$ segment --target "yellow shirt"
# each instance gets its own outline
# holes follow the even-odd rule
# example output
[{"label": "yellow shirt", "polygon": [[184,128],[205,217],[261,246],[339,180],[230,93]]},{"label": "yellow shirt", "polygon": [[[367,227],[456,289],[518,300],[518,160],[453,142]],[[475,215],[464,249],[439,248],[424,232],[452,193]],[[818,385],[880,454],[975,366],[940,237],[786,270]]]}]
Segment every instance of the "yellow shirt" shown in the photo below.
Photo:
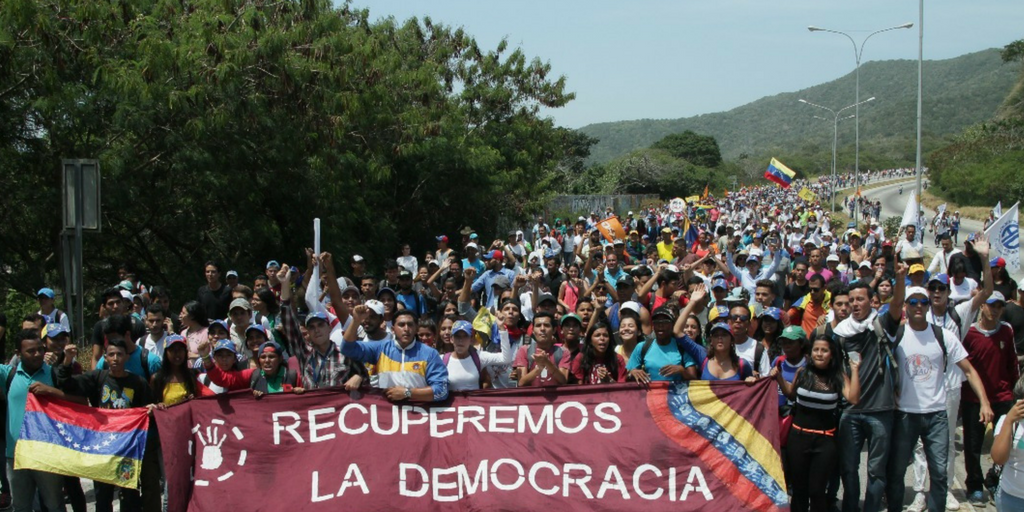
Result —
[{"label": "yellow shirt", "polygon": [[673,244],[674,243],[670,242],[661,241],[657,243],[657,247],[659,258],[670,262],[674,259],[673,252]]},{"label": "yellow shirt", "polygon": [[164,386],[162,402],[168,406],[174,405],[183,401],[187,398],[187,391],[183,383],[168,383]]}]

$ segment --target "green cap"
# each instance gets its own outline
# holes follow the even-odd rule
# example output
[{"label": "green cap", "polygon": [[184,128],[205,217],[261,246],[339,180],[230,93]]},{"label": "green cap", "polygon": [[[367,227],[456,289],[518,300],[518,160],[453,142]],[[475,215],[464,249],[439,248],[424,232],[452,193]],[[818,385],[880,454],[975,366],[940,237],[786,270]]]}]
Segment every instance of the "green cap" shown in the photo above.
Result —
[{"label": "green cap", "polygon": [[574,320],[578,322],[582,327],[582,320],[577,314],[571,313],[563,316],[562,317],[559,324],[560,326],[565,324],[567,320]]},{"label": "green cap", "polygon": [[793,326],[786,327],[780,336],[781,338],[794,340],[798,341],[802,341],[806,340],[806,334],[800,326],[792,325]]}]

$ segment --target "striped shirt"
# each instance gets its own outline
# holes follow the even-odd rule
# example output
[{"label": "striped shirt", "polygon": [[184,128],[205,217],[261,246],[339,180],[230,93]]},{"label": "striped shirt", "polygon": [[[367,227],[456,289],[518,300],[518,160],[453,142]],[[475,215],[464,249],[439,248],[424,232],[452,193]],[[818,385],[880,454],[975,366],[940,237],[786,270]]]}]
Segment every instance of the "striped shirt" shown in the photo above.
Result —
[{"label": "striped shirt", "polygon": [[798,387],[797,392],[797,397],[796,404],[810,409],[831,411],[836,409],[838,404],[839,396],[837,392],[823,392],[806,389],[802,387]]}]

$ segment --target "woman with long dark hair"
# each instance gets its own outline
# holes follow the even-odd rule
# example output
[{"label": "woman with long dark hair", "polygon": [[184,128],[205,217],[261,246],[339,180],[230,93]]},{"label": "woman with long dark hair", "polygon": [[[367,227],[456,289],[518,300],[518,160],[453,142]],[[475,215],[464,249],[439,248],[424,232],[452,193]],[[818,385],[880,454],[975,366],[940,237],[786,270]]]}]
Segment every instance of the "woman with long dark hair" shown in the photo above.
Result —
[{"label": "woman with long dark hair", "polygon": [[781,317],[782,313],[780,309],[773,307],[768,307],[763,310],[759,317],[759,322],[753,337],[763,345],[769,356],[769,360],[773,361],[782,354],[782,350],[779,345],[778,340],[783,328]]},{"label": "woman with long dark hair", "polygon": [[207,340],[207,330],[209,323],[205,308],[197,301],[190,301],[183,306],[179,316],[179,319],[183,329],[179,334],[186,339],[188,351],[188,359],[193,362],[199,357],[198,352],[199,345]]},{"label": "woman with long dark hair", "polygon": [[850,359],[850,374],[844,372],[839,344],[827,336],[820,336],[813,341],[809,365],[799,369],[792,383],[787,381],[776,366],[769,375],[776,378],[780,387],[789,398],[796,401],[787,444],[788,480],[792,487],[791,509],[795,512],[810,510],[827,510],[826,487],[838,456],[836,411],[841,393],[850,404],[857,405],[860,395],[860,386],[858,374],[859,359]]},{"label": "woman with long dark hair", "polygon": [[598,321],[593,323],[587,332],[579,354],[574,359],[571,366],[571,371],[579,384],[596,384],[616,382],[626,382],[626,361],[615,350],[615,338],[612,334],[611,326],[606,321]]},{"label": "woman with long dark hair", "polygon": [[150,384],[152,388],[154,400],[166,406],[170,406],[198,396],[212,396],[214,392],[199,382],[194,371],[188,364],[188,352],[186,340],[180,335],[171,334],[167,337],[162,364],[160,370],[152,375]]}]

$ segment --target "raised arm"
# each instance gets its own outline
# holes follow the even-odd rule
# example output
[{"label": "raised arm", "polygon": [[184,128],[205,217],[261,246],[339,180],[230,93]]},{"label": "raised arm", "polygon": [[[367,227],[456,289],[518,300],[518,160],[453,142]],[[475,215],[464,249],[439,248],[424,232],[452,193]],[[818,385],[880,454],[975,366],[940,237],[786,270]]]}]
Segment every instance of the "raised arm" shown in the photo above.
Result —
[{"label": "raised arm", "polygon": [[888,313],[893,322],[898,324],[901,320],[903,311],[905,295],[906,283],[905,284],[908,268],[907,264],[900,261],[897,265],[894,287],[893,297],[890,303]]},{"label": "raised arm", "polygon": [[[981,270],[982,284],[982,288],[972,299],[972,310],[978,311],[991,295],[993,291],[994,287],[991,265],[987,264],[990,246],[984,232],[976,236],[974,246],[983,264]],[[1010,297],[1006,297],[1008,302]]]},{"label": "raised arm", "polygon": [[348,319],[350,314],[349,308],[342,299],[342,292],[338,284],[335,270],[331,254],[328,252],[323,252],[320,257],[320,261],[323,269],[327,286],[327,291],[336,315],[339,321],[343,326]]},{"label": "raised arm", "polygon": [[739,269],[735,266],[734,260],[734,256],[732,252],[726,252],[726,260],[725,262],[730,273],[738,279],[742,280],[742,274]]}]

